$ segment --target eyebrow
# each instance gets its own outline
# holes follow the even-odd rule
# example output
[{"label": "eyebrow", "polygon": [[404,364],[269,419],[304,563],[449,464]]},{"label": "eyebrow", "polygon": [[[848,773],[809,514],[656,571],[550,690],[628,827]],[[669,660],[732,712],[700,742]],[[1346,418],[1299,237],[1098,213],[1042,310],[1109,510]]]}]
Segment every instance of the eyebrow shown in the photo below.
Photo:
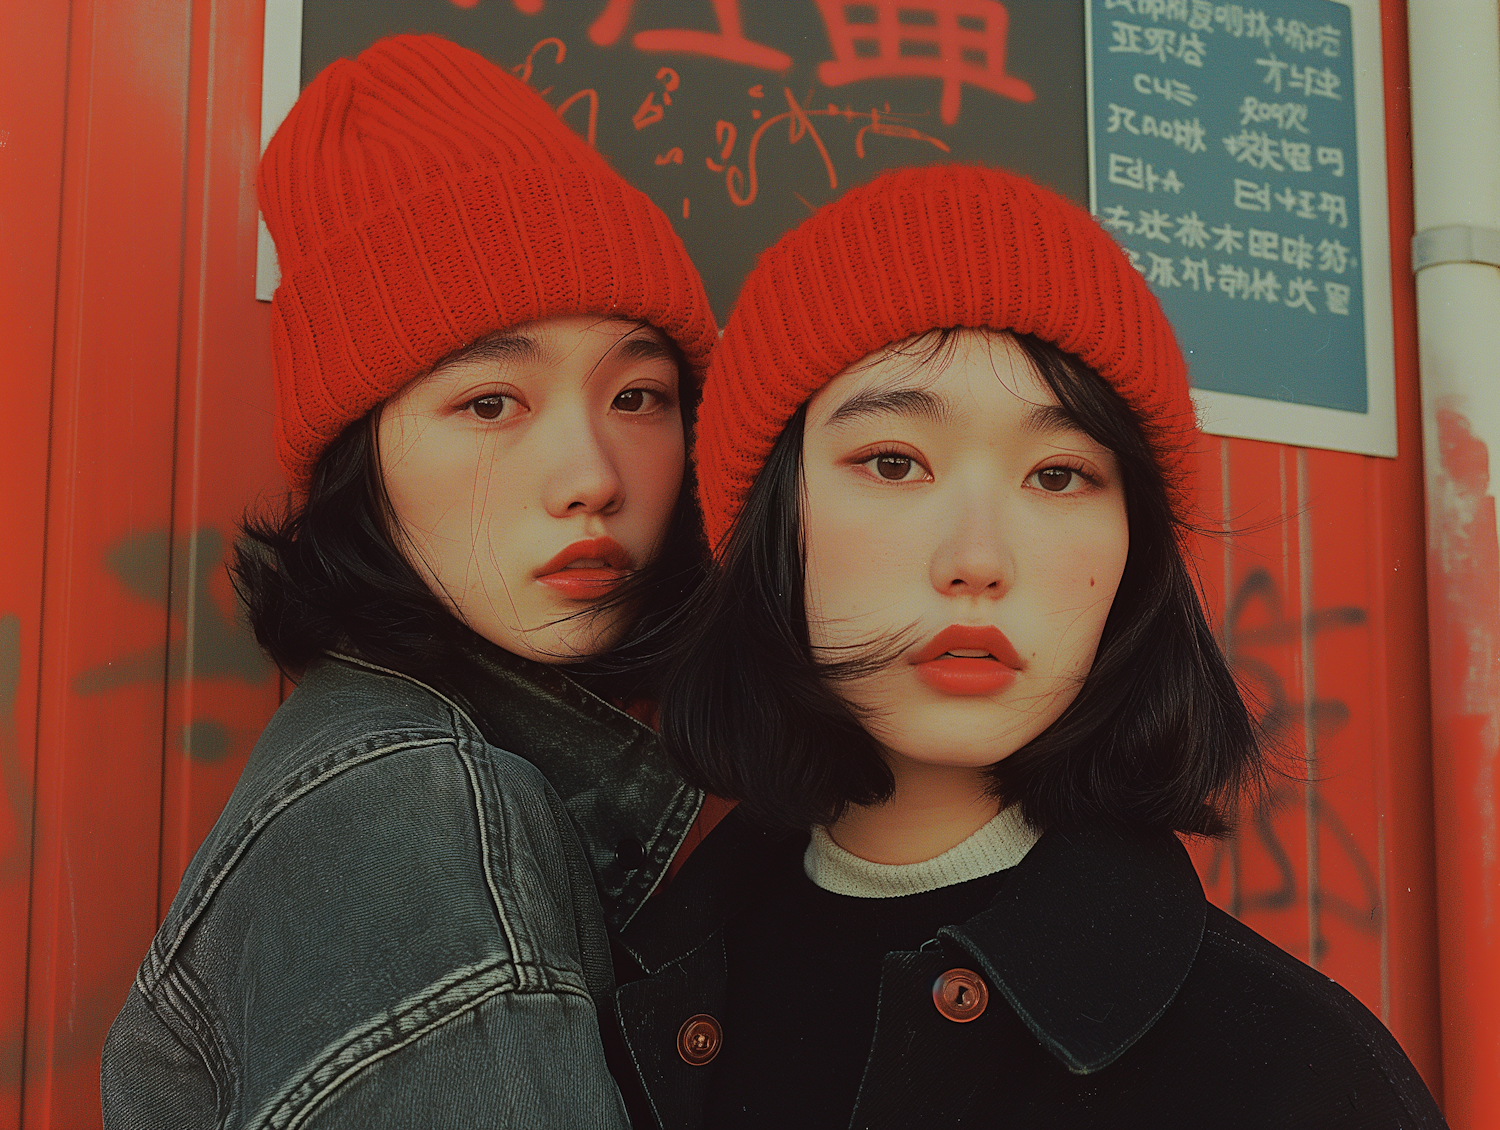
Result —
[{"label": "eyebrow", "polygon": [[456,364],[477,361],[500,361],[538,363],[543,360],[545,352],[540,342],[534,337],[521,333],[501,333],[487,337],[464,348],[447,357],[434,367],[434,371]]},{"label": "eyebrow", "polygon": [[1073,413],[1059,403],[1035,404],[1031,406],[1022,425],[1024,431],[1035,434],[1042,434],[1063,431],[1075,432],[1087,436],[1086,431]]},{"label": "eyebrow", "polygon": [[671,347],[659,338],[652,336],[634,336],[626,339],[617,348],[617,356],[620,360],[629,361],[664,359],[675,362],[676,357]]},{"label": "eyebrow", "polygon": [[898,387],[857,392],[838,406],[827,419],[824,426],[834,426],[873,416],[890,415],[913,417],[941,424],[951,416],[951,407],[947,399],[921,388]]}]

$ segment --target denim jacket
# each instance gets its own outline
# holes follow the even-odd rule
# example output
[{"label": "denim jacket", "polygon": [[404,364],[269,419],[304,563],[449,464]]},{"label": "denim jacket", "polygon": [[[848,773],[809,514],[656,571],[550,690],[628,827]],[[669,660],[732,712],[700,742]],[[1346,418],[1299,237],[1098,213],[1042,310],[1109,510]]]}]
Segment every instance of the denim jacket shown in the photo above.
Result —
[{"label": "denim jacket", "polygon": [[269,723],[221,817],[195,856],[105,1043],[101,1079],[107,1128],[555,1127],[622,1128],[629,1124],[601,1047],[600,1018],[614,988],[605,926],[624,927],[658,883],[702,803],[659,759],[653,732],[552,669],[485,647],[439,689],[344,656],[315,666]]}]

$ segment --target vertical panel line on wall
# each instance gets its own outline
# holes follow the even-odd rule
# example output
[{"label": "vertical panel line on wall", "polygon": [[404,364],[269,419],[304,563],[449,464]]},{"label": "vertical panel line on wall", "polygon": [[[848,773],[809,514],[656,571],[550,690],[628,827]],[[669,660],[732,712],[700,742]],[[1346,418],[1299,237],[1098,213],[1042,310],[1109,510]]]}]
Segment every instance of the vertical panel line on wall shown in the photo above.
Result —
[{"label": "vertical panel line on wall", "polygon": [[1322,948],[1319,923],[1318,762],[1316,718],[1316,673],[1313,634],[1314,609],[1311,508],[1308,493],[1306,448],[1295,448],[1300,602],[1299,630],[1302,674],[1302,722],[1306,781],[1304,806],[1307,842],[1307,895],[1309,964],[1316,968],[1320,962]]},{"label": "vertical panel line on wall", "polygon": [[33,955],[30,943],[37,913],[38,889],[36,881],[38,827],[39,823],[38,787],[41,777],[41,739],[44,711],[44,675],[43,656],[46,638],[51,548],[55,524],[53,520],[53,477],[51,470],[56,458],[57,436],[57,364],[63,332],[60,317],[63,284],[61,254],[64,243],[65,210],[68,181],[68,148],[66,144],[70,129],[74,25],[72,5],[68,6],[65,18],[60,134],[61,140],[55,239],[57,257],[54,261],[52,304],[52,341],[47,418],[46,471],[43,476],[43,501],[41,529],[41,569],[38,587],[36,653],[36,692],[33,708],[33,743],[31,753],[31,816],[27,843],[29,883],[27,888],[25,977],[21,1011],[19,1070],[16,1105],[18,1130],[24,1124],[32,1043],[28,1037],[31,1030],[33,1001],[30,989]]},{"label": "vertical panel line on wall", "polygon": [[[1226,656],[1233,656],[1235,645],[1232,636],[1232,621],[1234,541],[1232,524],[1231,475],[1230,450],[1228,441],[1222,438],[1217,440],[1220,458],[1220,534],[1223,539],[1223,583],[1224,605],[1222,619],[1223,650]],[[1230,894],[1230,906],[1237,915],[1240,907],[1240,883],[1237,836],[1228,840],[1230,857],[1228,867]]]},{"label": "vertical panel line on wall", "polygon": [[[172,620],[180,613],[184,622],[182,681],[187,684],[192,668],[192,648],[194,639],[192,584],[178,585],[178,577],[195,577],[196,537],[186,538],[187,563],[179,560],[182,539],[176,527],[181,457],[180,433],[183,409],[183,374],[182,353],[186,327],[186,295],[197,248],[189,248],[187,227],[190,213],[189,187],[193,177],[193,149],[191,136],[191,100],[193,27],[198,5],[189,3],[185,10],[182,42],[184,47],[183,72],[186,78],[183,105],[180,185],[178,287],[176,297],[176,347],[173,352],[172,400],[167,510],[165,632],[162,675],[160,768],[158,783],[157,888],[160,892],[159,876],[166,863],[164,825],[169,802],[166,763],[172,745],[173,663]],[[158,916],[163,911],[158,893]]]}]

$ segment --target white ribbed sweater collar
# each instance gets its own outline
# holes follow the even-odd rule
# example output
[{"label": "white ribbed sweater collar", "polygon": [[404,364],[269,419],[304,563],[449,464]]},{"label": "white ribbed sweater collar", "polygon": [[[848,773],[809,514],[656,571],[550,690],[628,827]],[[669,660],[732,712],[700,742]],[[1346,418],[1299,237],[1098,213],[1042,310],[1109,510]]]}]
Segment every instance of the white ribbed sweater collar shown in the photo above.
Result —
[{"label": "white ribbed sweater collar", "polygon": [[962,842],[933,859],[911,864],[879,864],[862,859],[841,848],[823,827],[814,828],[804,856],[804,871],[814,884],[833,893],[860,898],[892,898],[924,892],[961,883],[1016,866],[1040,836],[1021,817],[1018,806],[1010,805]]}]

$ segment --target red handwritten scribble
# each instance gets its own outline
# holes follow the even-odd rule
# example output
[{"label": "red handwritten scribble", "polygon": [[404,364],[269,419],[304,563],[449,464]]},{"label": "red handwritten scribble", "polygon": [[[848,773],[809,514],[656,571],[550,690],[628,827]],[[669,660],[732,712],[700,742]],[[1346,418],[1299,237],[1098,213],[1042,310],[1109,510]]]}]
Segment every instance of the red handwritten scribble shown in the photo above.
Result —
[{"label": "red handwritten scribble", "polygon": [[[729,165],[726,171],[726,188],[732,202],[739,207],[747,206],[757,198],[759,185],[756,157],[760,141],[770,127],[784,121],[788,122],[788,143],[795,144],[805,136],[812,137],[823,160],[832,190],[837,188],[838,181],[835,167],[826,147],[807,114],[797,101],[790,88],[783,88],[789,108],[789,112],[768,118],[756,130],[746,151],[746,173],[742,173],[737,165]],[[748,192],[743,191],[748,176]]]},{"label": "red handwritten scribble", "polygon": [[658,166],[663,166],[674,163],[679,165],[683,164],[684,156],[683,150],[679,147],[673,147],[665,153],[657,155],[654,159],[654,164]]},{"label": "red handwritten scribble", "polygon": [[566,45],[561,39],[554,37],[548,37],[537,42],[531,49],[523,63],[511,68],[511,72],[523,82],[529,83],[533,73],[535,60],[538,53],[545,47],[552,46],[555,51],[555,64],[560,64],[566,59]]},{"label": "red handwritten scribble", "polygon": [[866,157],[864,141],[865,135],[869,133],[881,136],[928,142],[943,152],[950,152],[950,147],[939,139],[926,134],[907,125],[883,120],[879,117],[879,111],[872,110],[869,114],[871,121],[857,132],[855,141],[856,155],[861,159]]},{"label": "red handwritten scribble", "polygon": [[592,88],[585,88],[575,93],[558,106],[556,111],[560,119],[576,103],[581,99],[588,98],[589,110],[585,137],[590,147],[596,147],[597,129],[599,106],[599,98],[596,90]]},{"label": "red handwritten scribble", "polygon": [[[738,0],[711,0],[720,29],[717,33],[681,28],[655,29],[637,32],[632,38],[633,46],[644,51],[667,51],[707,56],[773,71],[786,71],[793,61],[786,53],[745,38]],[[628,25],[634,9],[635,0],[610,0],[605,9],[588,29],[589,38],[598,46],[610,46],[618,40]]]},{"label": "red handwritten scribble", "polygon": [[[728,161],[734,149],[737,138],[737,127],[732,123],[722,119],[716,122],[715,130],[716,140],[720,147],[720,156],[722,161]],[[710,170],[723,173],[725,166],[716,162],[711,158],[705,158],[705,164]]]},{"label": "red handwritten scribble", "polygon": [[656,91],[648,91],[642,102],[631,118],[635,128],[639,131],[663,119],[665,112],[664,107],[672,106],[671,92],[677,89],[681,81],[677,72],[667,67],[663,67],[656,73],[656,79],[663,83],[662,100],[663,105],[658,105],[655,100]]},{"label": "red handwritten scribble", "polygon": [[[515,9],[523,14],[532,15],[538,14],[542,9],[544,0],[513,0]],[[477,4],[478,0],[453,0],[462,7],[471,7]]]},{"label": "red handwritten scribble", "polygon": [[662,120],[665,113],[664,108],[655,102],[655,91],[648,91],[645,98],[632,116],[632,122],[636,130],[640,131]]},{"label": "red handwritten scribble", "polygon": [[662,100],[663,105],[658,105],[655,100],[656,91],[649,91],[631,118],[635,128],[639,131],[663,119],[665,112],[664,107],[672,106],[671,92],[677,89],[680,84],[680,78],[676,71],[668,67],[662,67],[656,74],[656,80],[663,83]]},{"label": "red handwritten scribble", "polygon": [[[959,116],[962,85],[968,83],[1020,102],[1032,102],[1036,96],[1030,84],[1005,72],[1009,15],[999,0],[931,0],[923,5],[906,0],[878,0],[852,6],[840,0],[817,0],[835,58],[818,65],[818,79],[829,87],[880,77],[936,77],[944,80],[939,113],[944,124],[953,125]],[[852,22],[851,13],[873,13],[873,21]]]},{"label": "red handwritten scribble", "polygon": [[[725,186],[732,203],[742,208],[754,202],[759,193],[758,152],[762,138],[771,127],[783,122],[788,122],[788,143],[795,144],[805,137],[811,137],[824,163],[831,191],[839,186],[836,167],[820,134],[813,123],[812,118],[841,119],[847,122],[865,121],[855,140],[856,153],[861,159],[865,157],[864,138],[866,133],[925,142],[946,153],[951,149],[944,141],[904,124],[882,118],[880,110],[858,111],[830,103],[826,109],[806,109],[798,103],[790,88],[782,88],[790,110],[766,119],[755,131],[745,152],[745,170],[732,163],[725,168]],[[716,138],[721,147],[721,157],[727,162],[734,145],[733,125],[722,120],[716,126]],[[705,160],[710,170],[719,168],[710,158]]]}]

